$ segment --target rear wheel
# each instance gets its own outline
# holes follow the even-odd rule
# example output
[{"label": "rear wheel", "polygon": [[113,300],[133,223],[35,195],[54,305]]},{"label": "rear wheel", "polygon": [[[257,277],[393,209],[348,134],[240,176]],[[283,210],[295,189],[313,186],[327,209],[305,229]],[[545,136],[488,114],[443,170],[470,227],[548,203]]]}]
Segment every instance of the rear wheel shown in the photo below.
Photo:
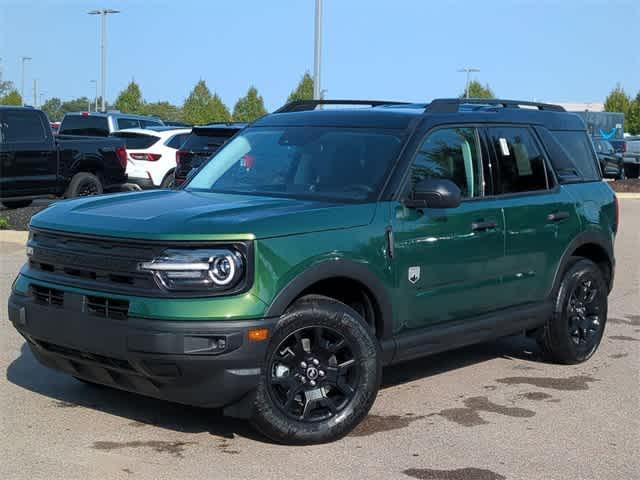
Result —
[{"label": "rear wheel", "polygon": [[175,175],[174,171],[172,171],[167,174],[162,181],[160,187],[164,189],[173,188],[174,183],[175,179]]},{"label": "rear wheel", "polygon": [[309,444],[333,441],[347,434],[366,416],[374,401],[379,387],[381,372],[377,341],[358,313],[346,305],[330,298],[317,295],[311,295],[302,298],[284,315],[271,340],[257,393],[251,422],[264,434],[275,441],[288,444]]},{"label": "rear wheel", "polygon": [[576,258],[565,274],[557,293],[554,311],[543,330],[539,343],[543,351],[550,360],[564,364],[576,364],[588,360],[596,351],[601,341],[606,323],[608,302],[607,298],[608,290],[601,270],[593,261],[582,258]]},{"label": "rear wheel", "polygon": [[29,206],[32,204],[33,200],[17,200],[13,201],[2,201],[2,205],[6,208],[9,209],[13,209],[24,208]]},{"label": "rear wheel", "polygon": [[87,172],[79,172],[73,176],[65,193],[65,198],[70,198],[82,196],[88,196],[102,194],[103,192],[103,187],[99,178],[94,174]]}]

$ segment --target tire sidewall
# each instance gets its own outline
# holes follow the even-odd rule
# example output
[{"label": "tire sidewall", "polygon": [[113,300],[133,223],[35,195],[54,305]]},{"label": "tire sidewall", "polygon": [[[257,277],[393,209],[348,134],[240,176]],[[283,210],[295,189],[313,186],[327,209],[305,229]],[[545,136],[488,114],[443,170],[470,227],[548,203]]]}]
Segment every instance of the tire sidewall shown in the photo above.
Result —
[{"label": "tire sidewall", "polygon": [[103,189],[102,184],[99,178],[95,175],[91,173],[85,172],[80,172],[75,175],[72,179],[66,192],[65,197],[70,198],[74,198],[79,197],[79,190],[82,186],[91,182],[96,186],[96,193],[91,195],[86,196],[98,195],[103,193]]},{"label": "tire sidewall", "polygon": [[[321,443],[336,440],[347,434],[366,416],[374,401],[380,384],[381,368],[378,342],[372,336],[369,328],[354,310],[337,301],[320,299],[300,304],[284,315],[278,324],[270,341],[256,394],[252,423],[264,434],[277,442],[291,444],[304,444]],[[360,372],[355,394],[346,407],[335,415],[326,420],[315,422],[303,422],[295,420],[286,415],[274,401],[267,386],[269,369],[277,347],[291,334],[297,330],[315,326],[321,326],[337,330],[351,346]]]},{"label": "tire sidewall", "polygon": [[[552,320],[548,327],[555,355],[560,356],[563,363],[579,363],[588,360],[597,350],[603,336],[606,325],[607,313],[607,289],[601,272],[598,266],[589,260],[583,259],[573,264],[565,274],[561,283],[557,296]],[[576,286],[584,280],[590,280],[596,282],[598,290],[603,297],[599,305],[600,309],[599,313],[601,326],[593,344],[587,349],[580,349],[571,339],[569,333],[569,319],[568,310],[570,297]]]}]

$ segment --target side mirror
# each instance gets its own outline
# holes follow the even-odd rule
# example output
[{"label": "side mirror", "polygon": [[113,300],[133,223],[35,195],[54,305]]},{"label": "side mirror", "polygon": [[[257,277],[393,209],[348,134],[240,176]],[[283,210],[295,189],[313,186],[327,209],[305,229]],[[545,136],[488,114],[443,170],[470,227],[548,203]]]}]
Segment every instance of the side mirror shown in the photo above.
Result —
[{"label": "side mirror", "polygon": [[405,206],[412,208],[455,208],[459,206],[461,201],[461,192],[458,186],[448,179],[436,178],[428,178],[421,181],[416,184],[408,199],[404,201]]}]

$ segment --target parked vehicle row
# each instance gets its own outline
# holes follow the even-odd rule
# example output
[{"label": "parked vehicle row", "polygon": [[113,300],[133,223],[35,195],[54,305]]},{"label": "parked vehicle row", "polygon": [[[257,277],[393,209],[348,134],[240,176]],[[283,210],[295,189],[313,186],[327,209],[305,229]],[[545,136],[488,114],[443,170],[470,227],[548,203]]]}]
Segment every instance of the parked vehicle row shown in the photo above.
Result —
[{"label": "parked vehicle row", "polygon": [[640,175],[640,137],[630,137],[625,139],[624,150],[622,153],[627,174],[627,177],[632,178],[638,178]]},{"label": "parked vehicle row", "polygon": [[626,178],[625,166],[623,158],[616,150],[611,141],[600,138],[594,138],[593,142],[596,152],[602,173],[604,178],[611,178],[621,180]]},{"label": "parked vehicle row", "polygon": [[[40,363],[88,382],[190,405],[223,408],[226,414],[249,419],[256,428],[279,443],[304,444],[332,441],[347,434],[366,417],[378,393],[383,366],[523,331],[536,339],[545,358],[561,364],[578,364],[591,358],[603,338],[615,268],[614,244],[619,222],[618,200],[602,177],[593,145],[581,119],[556,105],[504,100],[440,99],[427,104],[357,101],[297,101],[243,128],[219,149],[219,126],[195,130],[217,154],[180,188],[57,202],[32,218],[27,261],[14,283],[8,304],[9,318]],[[365,108],[325,108],[337,103]]]},{"label": "parked vehicle row", "polygon": [[65,135],[88,136],[96,136],[105,137],[116,131],[131,128],[142,128],[163,126],[165,124],[161,120],[153,117],[115,112],[78,112],[65,114],[58,130],[58,134]]},{"label": "parked vehicle row", "polygon": [[115,188],[126,182],[126,153],[120,140],[113,138],[95,138],[79,136],[60,135],[54,136],[47,118],[42,111],[27,107],[6,107],[0,107],[0,200],[6,208],[18,208],[28,206],[35,198],[46,197],[72,197],[98,194],[109,188]]}]

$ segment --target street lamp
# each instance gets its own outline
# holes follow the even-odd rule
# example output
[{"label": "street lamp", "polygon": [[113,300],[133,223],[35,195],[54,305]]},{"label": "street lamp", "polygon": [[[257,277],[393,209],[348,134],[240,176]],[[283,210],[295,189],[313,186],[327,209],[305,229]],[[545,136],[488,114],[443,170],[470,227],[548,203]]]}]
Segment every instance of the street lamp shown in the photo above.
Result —
[{"label": "street lamp", "polygon": [[480,69],[476,68],[465,67],[458,70],[458,72],[466,72],[466,79],[465,94],[465,98],[469,98],[470,76],[471,72],[480,72]]},{"label": "street lamp", "polygon": [[322,92],[321,87],[321,61],[322,27],[322,0],[316,0],[315,7],[315,28],[314,51],[314,67],[313,90],[313,99],[321,99]]},{"label": "street lamp", "polygon": [[93,79],[95,80],[90,80],[89,84],[95,84],[95,94],[94,98],[95,104],[95,110],[97,113],[98,109],[98,85],[97,80]]},{"label": "street lamp", "polygon": [[106,111],[105,101],[106,93],[106,60],[107,42],[106,19],[108,14],[112,14],[121,13],[117,10],[109,9],[99,9],[88,12],[91,15],[101,15],[101,97],[102,95],[101,106],[102,111]]},{"label": "street lamp", "polygon": [[25,104],[24,98],[24,91],[25,69],[25,63],[32,60],[32,57],[24,56],[22,56],[21,59],[21,96],[22,106],[26,105]]}]

